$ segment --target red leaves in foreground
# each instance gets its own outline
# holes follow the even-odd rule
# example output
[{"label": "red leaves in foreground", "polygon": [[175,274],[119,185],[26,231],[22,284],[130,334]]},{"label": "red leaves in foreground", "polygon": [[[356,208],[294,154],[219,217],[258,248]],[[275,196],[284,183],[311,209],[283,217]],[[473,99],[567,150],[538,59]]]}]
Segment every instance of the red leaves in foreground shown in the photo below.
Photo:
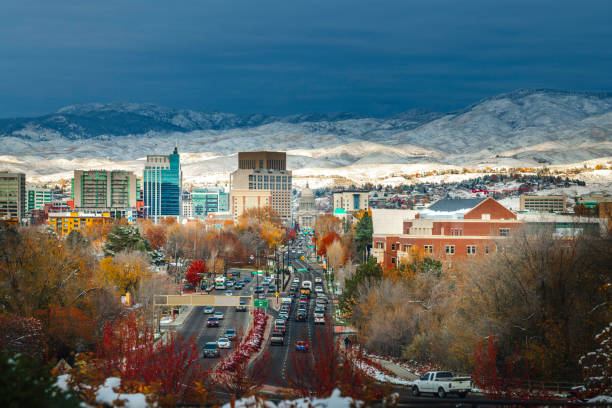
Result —
[{"label": "red leaves in foreground", "polygon": [[232,353],[228,354],[224,360],[220,362],[214,374],[216,384],[225,391],[237,397],[241,397],[259,389],[267,378],[267,374],[270,366],[269,361],[269,356],[266,352],[249,367],[249,362],[252,356],[261,349],[268,318],[270,317],[262,311],[256,309],[253,313],[253,324],[249,331],[241,343],[236,347]]},{"label": "red leaves in foreground", "polygon": [[198,357],[197,346],[193,338],[186,342],[178,338],[175,333],[171,333],[155,344],[152,329],[141,323],[132,315],[122,320],[105,326],[102,341],[98,344],[96,366],[107,377],[115,376],[129,383],[136,383],[156,389],[159,395],[174,395],[180,399],[191,396],[195,390],[205,374],[201,366],[197,361]]},{"label": "red leaves in foreground", "polygon": [[329,323],[323,328],[318,327],[311,345],[311,351],[307,353],[292,352],[287,379],[300,397],[328,397],[336,387],[341,391],[342,395],[365,401],[382,398],[385,393],[383,388],[374,384],[370,378],[358,367],[358,361],[367,359],[362,355],[356,357],[353,352],[341,348],[338,341],[333,338],[333,329]]},{"label": "red leaves in foreground", "polygon": [[35,318],[27,318],[9,313],[0,314],[0,351],[6,350],[17,353],[22,353],[40,359],[44,358],[46,353],[46,342],[41,321]]},{"label": "red leaves in foreground", "polygon": [[523,400],[523,401],[536,399],[545,400],[557,399],[545,390],[532,388],[533,384],[530,380],[530,370],[527,361],[523,359],[523,369],[519,368],[520,358],[516,355],[505,362],[502,366],[498,368],[498,351],[497,340],[495,336],[489,335],[486,339],[480,341],[475,351],[474,356],[475,360],[472,378],[473,382],[481,389],[486,397],[492,399],[506,399]]}]

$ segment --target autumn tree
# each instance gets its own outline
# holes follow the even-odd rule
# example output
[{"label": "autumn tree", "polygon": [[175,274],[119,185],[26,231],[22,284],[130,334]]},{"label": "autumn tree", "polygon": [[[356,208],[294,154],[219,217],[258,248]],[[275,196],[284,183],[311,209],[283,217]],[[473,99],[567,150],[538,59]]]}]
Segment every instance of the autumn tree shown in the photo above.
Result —
[{"label": "autumn tree", "polygon": [[333,232],[340,233],[342,232],[342,222],[339,218],[334,216],[330,214],[323,214],[318,216],[315,222],[314,229],[318,237],[322,237],[333,231]]},{"label": "autumn tree", "polygon": [[149,242],[152,249],[157,250],[161,248],[165,245],[166,241],[166,230],[165,226],[161,225],[154,225],[145,225],[143,228],[143,237]]},{"label": "autumn tree", "polygon": [[127,252],[118,253],[114,258],[110,257],[103,258],[100,263],[101,280],[116,287],[121,294],[130,291],[134,293],[137,288],[139,281],[145,277],[149,272],[149,262],[146,254],[137,251]]},{"label": "autumn tree", "polygon": [[185,277],[188,282],[195,286],[202,280],[204,275],[208,270],[206,265],[204,261],[199,260],[195,260],[188,268]]},{"label": "autumn tree", "polygon": [[338,233],[334,231],[330,231],[330,232],[320,238],[318,245],[317,251],[317,255],[322,256],[326,254],[328,246],[330,246],[333,242],[337,241],[341,241],[341,237]]}]

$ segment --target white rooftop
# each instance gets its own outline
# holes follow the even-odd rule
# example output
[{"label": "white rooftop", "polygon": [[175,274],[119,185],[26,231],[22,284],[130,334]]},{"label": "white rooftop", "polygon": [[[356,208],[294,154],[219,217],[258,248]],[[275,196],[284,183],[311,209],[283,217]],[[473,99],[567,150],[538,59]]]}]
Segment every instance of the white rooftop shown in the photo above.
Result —
[{"label": "white rooftop", "polygon": [[393,234],[403,234],[403,221],[413,219],[418,212],[419,211],[402,209],[378,209],[372,208],[373,233],[374,235]]}]

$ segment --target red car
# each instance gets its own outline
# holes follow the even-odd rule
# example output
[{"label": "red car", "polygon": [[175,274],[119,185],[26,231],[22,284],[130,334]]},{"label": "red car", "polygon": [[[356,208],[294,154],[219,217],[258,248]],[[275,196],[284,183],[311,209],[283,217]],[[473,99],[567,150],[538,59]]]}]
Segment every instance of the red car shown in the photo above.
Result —
[{"label": "red car", "polygon": [[296,351],[308,352],[309,350],[309,344],[305,341],[301,340],[297,340],[299,341],[296,341]]},{"label": "red car", "polygon": [[215,317],[209,317],[207,320],[207,327],[219,327],[219,319]]}]

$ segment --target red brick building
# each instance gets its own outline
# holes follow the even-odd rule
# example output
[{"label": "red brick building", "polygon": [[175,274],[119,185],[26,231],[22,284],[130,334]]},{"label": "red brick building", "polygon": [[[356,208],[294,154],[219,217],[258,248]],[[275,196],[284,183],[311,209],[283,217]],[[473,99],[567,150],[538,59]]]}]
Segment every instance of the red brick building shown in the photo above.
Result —
[{"label": "red brick building", "polygon": [[372,255],[385,267],[391,267],[410,260],[410,248],[415,246],[424,251],[426,255],[439,260],[447,261],[466,258],[471,256],[478,257],[485,256],[496,249],[496,241],[509,235],[511,231],[519,227],[522,223],[517,219],[517,215],[492,198],[484,199],[449,199],[441,200],[424,210],[407,219],[398,219],[397,222],[403,223],[402,234],[377,233],[376,217],[373,213],[374,227]]}]

